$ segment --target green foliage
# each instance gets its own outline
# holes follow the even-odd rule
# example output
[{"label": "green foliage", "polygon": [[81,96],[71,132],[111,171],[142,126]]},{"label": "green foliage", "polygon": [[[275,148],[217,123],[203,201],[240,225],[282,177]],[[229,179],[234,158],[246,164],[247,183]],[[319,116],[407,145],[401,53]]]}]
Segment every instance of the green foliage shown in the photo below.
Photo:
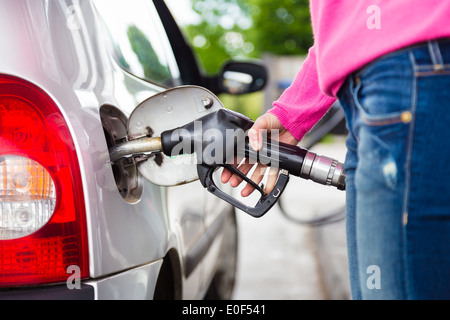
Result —
[{"label": "green foliage", "polygon": [[248,0],[246,2],[249,7],[253,23],[249,37],[254,44],[259,53],[268,52],[281,55],[292,55],[305,54],[312,45],[313,41],[308,0]]},{"label": "green foliage", "polygon": [[195,52],[199,58],[204,69],[207,74],[214,74],[218,72],[225,61],[230,60],[230,54],[226,51],[225,47],[221,45],[221,40],[224,36],[225,31],[219,26],[212,26],[203,20],[199,25],[191,25],[186,28],[189,37],[194,45]]},{"label": "green foliage", "polygon": [[225,61],[234,58],[260,58],[263,53],[269,53],[283,55],[304,55],[313,43],[308,0],[191,0],[193,10],[200,16],[201,20],[200,24],[190,25],[186,28],[188,36],[194,45],[197,54],[207,73],[216,73]]},{"label": "green foliage", "polygon": [[251,27],[251,21],[250,17],[246,12],[241,0],[191,0],[193,9],[201,18],[201,23],[187,26],[186,30],[189,38],[193,44],[196,52],[200,59],[206,72],[209,74],[217,73],[224,62],[233,58],[242,58],[249,57],[254,49],[254,45],[249,42],[245,33]]}]

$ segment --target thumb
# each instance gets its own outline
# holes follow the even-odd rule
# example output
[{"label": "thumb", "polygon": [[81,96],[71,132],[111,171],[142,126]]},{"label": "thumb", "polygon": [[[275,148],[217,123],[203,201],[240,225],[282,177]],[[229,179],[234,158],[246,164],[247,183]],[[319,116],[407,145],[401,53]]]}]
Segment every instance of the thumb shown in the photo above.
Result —
[{"label": "thumb", "polygon": [[262,137],[262,133],[265,129],[268,133],[273,129],[277,129],[280,127],[280,123],[278,119],[274,114],[267,113],[257,118],[253,125],[249,130],[248,135],[251,146],[255,151],[259,151],[262,147],[263,141]]}]

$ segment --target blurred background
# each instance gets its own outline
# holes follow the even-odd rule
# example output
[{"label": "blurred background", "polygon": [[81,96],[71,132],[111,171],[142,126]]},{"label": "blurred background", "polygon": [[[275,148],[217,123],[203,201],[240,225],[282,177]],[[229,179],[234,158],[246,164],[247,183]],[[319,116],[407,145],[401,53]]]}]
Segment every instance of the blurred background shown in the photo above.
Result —
[{"label": "blurred background", "polygon": [[[237,211],[240,236],[238,274],[234,299],[350,299],[350,293],[347,269],[347,256],[345,240],[345,193],[297,178],[292,178],[279,203],[261,219],[256,219]],[[212,75],[217,74],[227,60],[247,60],[256,59],[263,62],[268,71],[269,81],[263,92],[234,96],[223,94],[219,96],[225,107],[244,114],[253,119],[263,114],[291,83],[301,66],[308,50],[313,43],[308,0],[165,0],[171,11],[193,48],[204,73]],[[343,161],[345,157],[345,124],[341,123],[341,127],[326,135],[312,147],[313,151]],[[309,222],[335,216],[334,222],[316,225]]]},{"label": "blurred background", "polygon": [[301,65],[305,54],[313,42],[309,11],[309,0],[303,0],[166,0],[167,4],[192,45],[199,61],[206,74],[217,74],[225,62],[231,59],[238,60],[258,59],[263,61],[268,69],[270,81],[264,93],[256,93],[239,96],[223,95],[219,97],[227,108],[233,109],[254,119],[271,106],[272,103],[290,83]]}]

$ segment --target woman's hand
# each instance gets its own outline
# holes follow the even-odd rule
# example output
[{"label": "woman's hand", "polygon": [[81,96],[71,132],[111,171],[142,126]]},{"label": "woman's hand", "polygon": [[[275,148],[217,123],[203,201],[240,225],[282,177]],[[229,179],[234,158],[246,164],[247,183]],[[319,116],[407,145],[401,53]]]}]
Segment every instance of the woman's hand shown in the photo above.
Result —
[{"label": "woman's hand", "polygon": [[[262,147],[263,143],[263,132],[266,131],[267,133],[278,134],[278,138],[280,142],[297,145],[298,140],[291,135],[281,124],[279,120],[274,114],[266,113],[257,119],[249,131],[248,135],[251,146],[255,151],[259,151]],[[223,183],[229,183],[233,187],[239,186],[242,181],[240,177],[227,170],[224,170],[221,177]],[[276,182],[278,174],[278,168],[270,168],[269,171],[265,191],[267,193],[271,192]],[[257,184],[261,182],[264,176],[267,166],[258,163],[250,179]],[[249,163],[248,159],[241,164],[234,164],[241,172],[247,175],[254,165]],[[245,197],[249,196],[255,189],[248,183],[241,191],[241,195]]]}]

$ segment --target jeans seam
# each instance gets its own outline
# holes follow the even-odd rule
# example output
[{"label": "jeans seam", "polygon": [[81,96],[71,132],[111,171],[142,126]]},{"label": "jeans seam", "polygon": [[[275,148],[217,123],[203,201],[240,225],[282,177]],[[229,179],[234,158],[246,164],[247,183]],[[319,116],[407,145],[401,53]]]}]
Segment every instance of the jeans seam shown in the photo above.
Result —
[{"label": "jeans seam", "polygon": [[443,62],[442,57],[439,46],[436,40],[433,40],[428,42],[428,47],[431,59],[433,64],[433,68],[435,71],[442,70],[443,66]]},{"label": "jeans seam", "polygon": [[421,71],[417,70],[415,73],[416,76],[419,77],[435,76],[444,75],[448,75],[450,74],[450,70],[433,70]]},{"label": "jeans seam", "polygon": [[[421,70],[429,71],[433,70],[436,71],[435,68],[436,67],[432,64],[425,64],[421,65],[417,65],[416,68],[416,70],[422,71]],[[450,64],[442,64],[444,70],[446,69],[450,69]]]},{"label": "jeans seam", "polygon": [[[404,215],[406,214],[408,218],[409,205],[410,191],[411,169],[411,163],[413,146],[414,134],[416,119],[417,102],[418,98],[417,96],[418,94],[417,90],[418,76],[413,72],[411,83],[411,109],[412,117],[407,138],[407,145],[405,173],[405,186],[404,193],[403,197],[402,216],[403,246],[403,262],[405,270],[405,276],[404,280],[406,292],[405,290],[406,295],[409,291],[408,288],[410,285],[408,279],[409,279],[408,268],[408,258],[407,260],[408,252],[408,246],[406,233],[407,223],[407,219],[405,222]],[[415,70],[417,65],[413,55],[412,50],[409,54],[411,63],[411,67],[413,71]],[[410,297],[407,297],[408,300]]]},{"label": "jeans seam", "polygon": [[351,107],[355,110],[351,110],[351,115],[352,119],[351,120],[351,124],[352,128],[349,128],[349,132],[354,138],[359,145],[359,139],[356,132],[355,127],[355,111],[357,107],[356,108],[354,97],[354,90],[355,92],[354,83],[354,78],[350,75],[349,88],[348,93]]}]

